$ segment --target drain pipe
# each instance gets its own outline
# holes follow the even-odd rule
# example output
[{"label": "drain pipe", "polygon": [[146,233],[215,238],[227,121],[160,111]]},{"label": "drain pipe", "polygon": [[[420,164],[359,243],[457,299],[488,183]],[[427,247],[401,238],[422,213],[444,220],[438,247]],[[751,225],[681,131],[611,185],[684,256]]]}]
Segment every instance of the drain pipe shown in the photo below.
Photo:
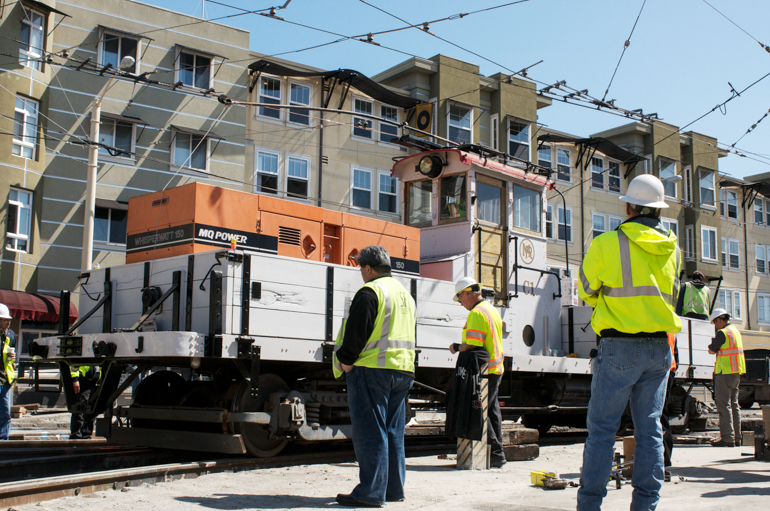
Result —
[{"label": "drain pipe", "polygon": [[[744,259],[746,262],[746,292],[747,304],[746,311],[747,330],[751,330],[749,285],[748,245],[747,230],[747,217],[745,201],[743,202],[743,212],[744,220],[743,224],[744,234]],[[727,254],[729,254],[729,242],[728,240]]]}]

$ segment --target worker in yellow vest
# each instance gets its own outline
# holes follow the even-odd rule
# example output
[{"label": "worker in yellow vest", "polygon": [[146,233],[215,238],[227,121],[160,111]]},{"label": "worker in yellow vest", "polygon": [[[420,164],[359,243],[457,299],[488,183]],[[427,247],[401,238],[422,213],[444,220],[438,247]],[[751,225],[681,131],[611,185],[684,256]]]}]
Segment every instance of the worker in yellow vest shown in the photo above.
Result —
[{"label": "worker in yellow vest", "polygon": [[[96,387],[100,376],[99,368],[90,366],[70,367],[70,375],[73,381],[73,389],[75,393],[77,402],[82,405],[86,404],[90,398],[91,394]],[[82,413],[72,413],[70,428],[71,428],[70,439],[90,439],[93,431],[95,416],[89,415]]]},{"label": "worker in yellow vest", "polygon": [[489,425],[487,442],[490,446],[490,467],[501,468],[506,462],[502,441],[502,419],[498,396],[499,387],[503,372],[504,352],[502,344],[502,319],[495,307],[483,299],[481,288],[477,281],[470,277],[462,277],[455,285],[455,292],[454,301],[459,302],[469,313],[462,334],[462,342],[450,346],[450,352],[465,351],[483,347],[489,354],[488,373],[489,377],[488,394]]},{"label": "worker in yellow vest", "polygon": [[740,410],[738,402],[740,375],[746,373],[746,366],[741,335],[737,328],[730,323],[730,313],[724,309],[718,308],[712,312],[711,323],[715,325],[716,335],[708,351],[716,356],[714,375],[714,394],[719,417],[720,439],[712,442],[712,446],[726,447],[741,446],[741,425]]},{"label": "worker in yellow vest", "polygon": [[0,303],[0,352],[1,356],[0,365],[0,440],[8,440],[10,435],[11,421],[11,407],[12,389],[16,379],[16,371],[15,334],[10,328],[11,318],[9,308],[5,305]]},{"label": "worker in yellow vest", "polygon": [[664,403],[667,379],[673,360],[672,351],[667,341],[668,333],[677,334],[681,329],[681,322],[674,310],[679,290],[680,251],[675,234],[660,223],[661,208],[666,208],[664,186],[656,176],[645,174],[636,177],[629,183],[626,194],[619,199],[625,202],[628,219],[617,228],[594,238],[579,270],[579,296],[594,308],[590,324],[601,339],[591,363],[592,381],[587,417],[588,438],[585,443],[577,507],[578,511],[598,511],[607,492],[617,431],[625,408],[629,405],[633,416],[636,451],[631,509],[653,511],[657,507],[664,478],[663,434],[660,419]]},{"label": "worker in yellow vest", "polygon": [[345,316],[337,340],[333,357],[333,368],[335,378],[346,377],[349,409],[353,430],[353,444],[359,466],[359,483],[350,494],[337,494],[336,501],[341,505],[351,507],[380,507],[386,502],[404,501],[405,463],[404,438],[405,427],[406,397],[414,382],[416,337],[416,310],[414,300],[407,290],[391,275],[391,261],[388,252],[382,246],[370,246],[362,249],[356,258],[364,284],[355,295]]},{"label": "worker in yellow vest", "polygon": [[705,282],[705,275],[699,271],[694,271],[691,276],[691,281],[682,284],[680,291],[676,309],[678,315],[689,318],[705,320],[709,320],[710,298],[710,292],[709,288]]}]

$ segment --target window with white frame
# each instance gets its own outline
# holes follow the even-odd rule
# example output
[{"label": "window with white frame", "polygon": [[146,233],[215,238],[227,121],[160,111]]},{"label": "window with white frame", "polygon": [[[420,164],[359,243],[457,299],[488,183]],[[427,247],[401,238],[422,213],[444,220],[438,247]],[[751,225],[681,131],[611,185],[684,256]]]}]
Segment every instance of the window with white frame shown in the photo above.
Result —
[{"label": "window with white frame", "polygon": [[550,239],[554,239],[553,224],[553,204],[546,204],[546,238]]},{"label": "window with white frame", "polygon": [[692,191],[693,187],[692,182],[692,167],[688,165],[684,170],[684,182],[686,198],[686,201],[692,203],[693,199],[692,198]]},{"label": "window with white frame", "polygon": [[[368,118],[352,116],[353,123],[352,134],[355,136],[368,139],[373,139],[372,135],[373,121]],[[368,115],[373,115],[373,103],[374,102],[358,98],[354,98],[354,111],[360,113]]]},{"label": "window with white frame", "polygon": [[754,223],[759,225],[764,224],[764,200],[761,198],[756,198],[753,205],[754,213]]},{"label": "window with white frame", "polygon": [[499,142],[499,114],[495,114],[490,117],[490,130],[491,146],[493,150],[498,150]]},{"label": "window with white frame", "polygon": [[592,233],[594,238],[607,231],[606,230],[606,219],[604,214],[596,213],[592,213],[592,217],[593,229]]},{"label": "window with white frame", "polygon": [[389,172],[380,172],[378,175],[378,210],[380,211],[394,214],[398,212],[398,181],[396,177],[392,177]]},{"label": "window with white frame", "polygon": [[557,206],[557,239],[561,241],[572,242],[572,214],[571,207],[569,207],[565,210],[562,206]]},{"label": "window with white frame", "polygon": [[694,229],[692,225],[690,225],[685,227],[685,236],[684,257],[690,259],[695,257],[695,252],[694,248],[695,244],[694,237]]},{"label": "window with white frame", "polygon": [[717,230],[711,227],[701,226],[702,248],[702,259],[706,261],[717,261],[717,253],[716,242]]},{"label": "window with white frame", "polygon": [[472,143],[472,121],[473,109],[456,103],[449,103],[448,114],[448,139],[459,144],[468,144]]},{"label": "window with white frame", "polygon": [[700,203],[701,207],[706,207],[715,208],[715,192],[714,173],[715,172],[703,169],[699,169]]},{"label": "window with white frame", "polygon": [[203,89],[209,89],[211,86],[211,73],[212,57],[185,49],[180,49],[178,57],[177,82],[181,82],[185,85],[192,87]]},{"label": "window with white frame", "polygon": [[292,198],[307,199],[310,193],[309,186],[309,176],[310,158],[303,156],[287,155],[286,174],[286,192],[288,197]]},{"label": "window with white frame", "polygon": [[617,217],[609,215],[609,228],[610,230],[614,230],[618,228],[624,220],[620,217]]},{"label": "window with white frame", "polygon": [[540,233],[541,231],[540,225],[541,213],[541,195],[539,192],[513,185],[514,207],[514,223],[515,227],[524,229]]},{"label": "window with white frame", "polygon": [[100,42],[99,52],[100,64],[103,66],[111,64],[113,69],[119,69],[123,58],[128,57],[132,57],[135,61],[132,66],[123,70],[132,73],[136,73],[139,60],[139,39],[122,34],[103,31]]},{"label": "window with white frame", "polygon": [[359,168],[353,168],[352,174],[351,205],[354,207],[368,209],[372,209],[372,171]]},{"label": "window with white frame", "polygon": [[179,130],[175,130],[174,135],[174,143],[172,147],[172,162],[177,166],[202,171],[207,171],[208,167],[209,151],[209,139],[200,135],[186,132]]},{"label": "window with white frame", "polygon": [[767,268],[766,249],[765,245],[759,244],[755,244],[755,272],[758,274],[764,274],[767,272]]},{"label": "window with white frame", "polygon": [[[392,123],[380,121],[379,124],[379,142],[392,143],[392,138],[398,138],[398,127]],[[380,105],[380,118],[397,123],[399,122],[398,108],[386,105]]]},{"label": "window with white frame", "polygon": [[740,291],[725,289],[720,289],[719,294],[719,307],[724,308],[731,315],[731,319],[736,320],[741,320],[741,295]]},{"label": "window with white frame", "polygon": [[721,237],[721,258],[722,266],[723,268],[727,268],[727,238],[723,237]]},{"label": "window with white frame", "polygon": [[38,70],[42,70],[42,58],[44,43],[44,32],[45,16],[38,12],[22,6],[23,16],[21,20],[19,61],[24,66]]},{"label": "window with white frame", "polygon": [[529,123],[521,120],[510,118],[508,121],[508,151],[510,155],[519,159],[529,162],[530,158]]},{"label": "window with white frame", "polygon": [[570,151],[566,149],[557,148],[557,180],[568,182],[571,182],[571,174]]},{"label": "window with white frame", "polygon": [[757,293],[757,299],[758,321],[761,323],[770,323],[770,294]]},{"label": "window with white frame", "polygon": [[32,215],[32,193],[19,189],[11,188],[9,194],[8,209],[6,225],[7,225],[6,248],[14,251],[29,252],[30,248],[31,223]]},{"label": "window with white frame", "polygon": [[737,192],[720,188],[720,215],[729,219],[738,219],[737,210]]},{"label": "window with white frame", "polygon": [[592,183],[592,188],[597,189],[604,189],[604,161],[602,158],[592,157],[591,161]]},{"label": "window with white frame", "polygon": [[659,158],[659,177],[663,183],[665,196],[673,198],[677,198],[677,185],[675,181],[667,180],[676,176],[676,163],[677,162],[663,158]]},{"label": "window with white frame", "polygon": [[552,148],[549,146],[542,146],[538,148],[538,165],[545,168],[552,169]]},{"label": "window with white frame", "polygon": [[95,207],[93,240],[113,244],[126,244],[127,220],[127,215],[128,211],[119,209],[100,207]]},{"label": "window with white frame", "polygon": [[270,151],[262,149],[256,149],[256,161],[255,178],[254,182],[255,186],[255,192],[260,193],[265,193],[277,195],[278,191],[278,174],[280,163],[280,153]]},{"label": "window with white frame", "polygon": [[99,151],[100,156],[106,156],[129,159],[134,159],[135,145],[135,124],[115,119],[107,118],[102,118],[100,123],[99,142],[114,149],[110,149],[100,146]]},{"label": "window with white frame", "polygon": [[[766,209],[765,207],[766,215],[766,223],[769,227],[770,225],[770,200],[767,200],[766,203]],[[737,217],[737,211],[736,213],[736,219]]]},{"label": "window with white frame", "polygon": [[[296,83],[290,83],[290,105],[305,107],[311,106],[311,88],[307,85]],[[290,108],[288,118],[289,122],[308,126],[310,125],[310,111],[306,108]]]},{"label": "window with white frame", "polygon": [[740,270],[740,264],[739,241],[734,239],[728,239],[729,260],[729,268],[732,270]]},{"label": "window with white frame", "polygon": [[620,165],[618,162],[608,161],[608,188],[610,192],[614,192],[619,193],[621,189],[620,185],[621,181],[620,172]]},{"label": "window with white frame", "polygon": [[12,150],[12,154],[20,157],[31,159],[35,159],[36,153],[38,122],[39,113],[38,108],[38,102],[33,100],[17,96],[15,104],[14,130],[13,135]]},{"label": "window with white frame", "polygon": [[[282,81],[278,78],[263,75],[260,77],[258,102],[265,104],[280,104],[282,93]],[[280,120],[282,118],[280,109],[261,106],[258,109],[258,115],[264,117]]]},{"label": "window with white frame", "polygon": [[674,235],[678,237],[678,223],[676,220],[665,218],[660,218],[661,223],[665,229],[672,231]]}]

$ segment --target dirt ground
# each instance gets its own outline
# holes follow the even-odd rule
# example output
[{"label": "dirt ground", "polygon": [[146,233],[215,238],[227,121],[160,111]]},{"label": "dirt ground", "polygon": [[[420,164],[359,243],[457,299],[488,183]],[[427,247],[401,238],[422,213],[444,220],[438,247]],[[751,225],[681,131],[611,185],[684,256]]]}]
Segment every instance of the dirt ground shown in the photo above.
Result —
[{"label": "dirt ground", "polygon": [[[213,474],[196,478],[66,498],[15,508],[21,511],[54,511],[75,509],[89,511],[157,510],[161,511],[220,510],[349,509],[338,506],[333,499],[337,493],[350,493],[357,481],[357,464],[345,463],[258,470],[246,472]],[[384,508],[393,511],[433,511],[460,510],[531,511],[576,509],[576,488],[548,491],[530,485],[530,472],[534,470],[554,471],[569,479],[578,479],[581,463],[583,445],[544,446],[537,460],[507,463],[504,468],[485,471],[457,471],[455,461],[434,456],[407,459],[406,501],[399,503],[389,503]],[[673,458],[675,478],[664,486],[659,511],[689,511],[764,509],[770,495],[770,463],[754,461],[752,448],[717,448],[706,445],[676,445]],[[609,510],[628,509],[632,489],[630,484],[615,490],[614,483],[609,485],[604,507]]]}]

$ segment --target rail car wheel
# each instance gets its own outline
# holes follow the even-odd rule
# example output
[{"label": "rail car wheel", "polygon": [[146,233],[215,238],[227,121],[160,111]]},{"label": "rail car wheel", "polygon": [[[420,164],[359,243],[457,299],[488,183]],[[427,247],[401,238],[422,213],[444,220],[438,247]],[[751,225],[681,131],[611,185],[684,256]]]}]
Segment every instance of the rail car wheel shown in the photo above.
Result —
[{"label": "rail car wheel", "polygon": [[[241,382],[233,400],[232,412],[260,412],[265,411],[265,405],[272,393],[284,390],[288,392],[289,388],[282,378],[272,374],[264,374],[259,377],[259,392],[256,399],[251,397],[250,392],[251,385],[249,381]],[[288,439],[282,438],[271,439],[268,427],[264,425],[245,423],[234,423],[232,432],[242,435],[246,449],[251,455],[264,458],[274,456],[282,451],[288,443]]]},{"label": "rail car wheel", "polygon": [[[132,400],[132,406],[174,406],[180,403],[188,391],[190,385],[181,375],[173,371],[164,370],[153,373],[142,380],[137,387]],[[132,419],[132,426],[140,428],[167,429],[175,429],[179,423],[174,421],[147,419]]]}]

